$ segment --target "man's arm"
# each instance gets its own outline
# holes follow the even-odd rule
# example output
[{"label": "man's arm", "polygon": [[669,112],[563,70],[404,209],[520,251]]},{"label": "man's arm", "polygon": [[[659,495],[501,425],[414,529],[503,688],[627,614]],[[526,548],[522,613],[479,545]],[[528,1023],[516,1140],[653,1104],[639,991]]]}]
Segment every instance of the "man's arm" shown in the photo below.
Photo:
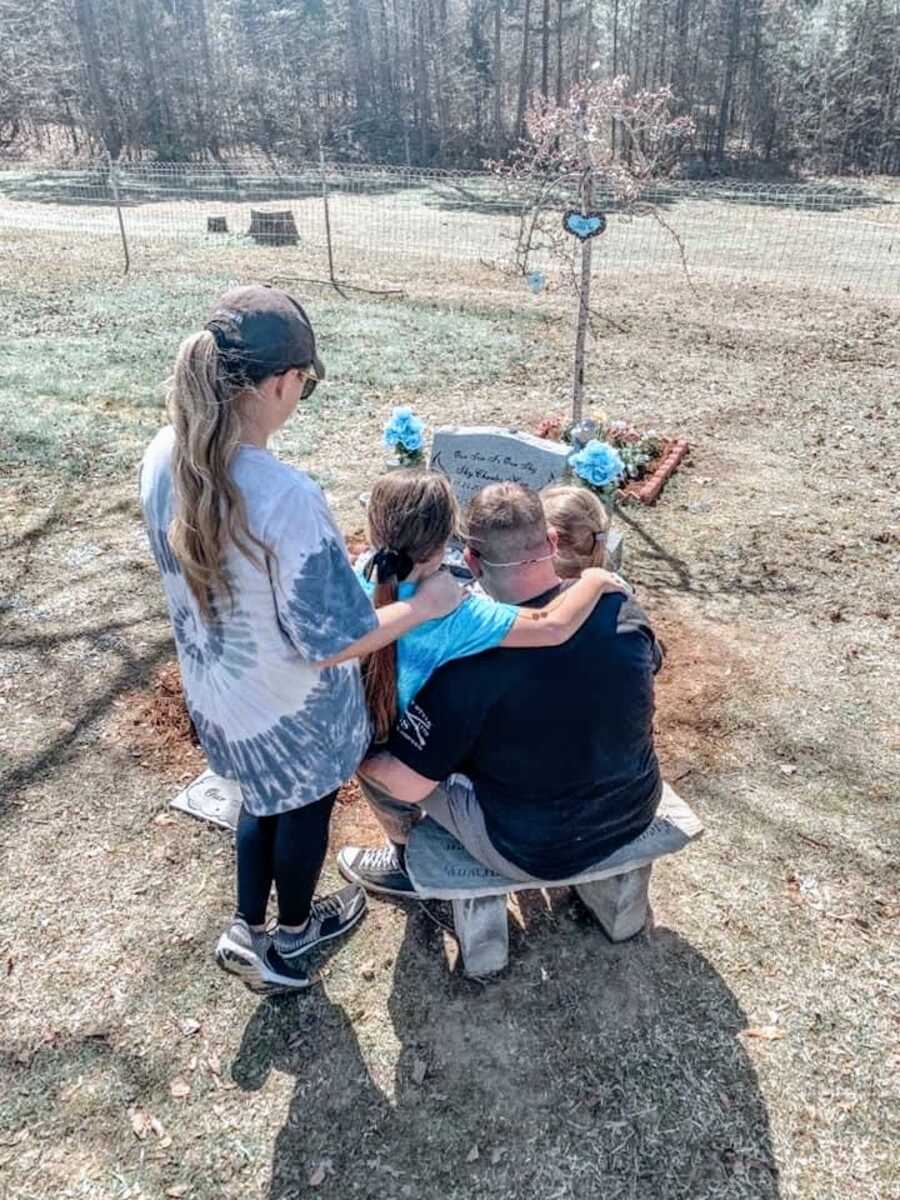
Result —
[{"label": "man's arm", "polygon": [[397,801],[413,805],[421,803],[437,786],[438,781],[426,778],[389,753],[384,752],[367,759],[360,765],[359,774],[365,779],[372,782]]}]

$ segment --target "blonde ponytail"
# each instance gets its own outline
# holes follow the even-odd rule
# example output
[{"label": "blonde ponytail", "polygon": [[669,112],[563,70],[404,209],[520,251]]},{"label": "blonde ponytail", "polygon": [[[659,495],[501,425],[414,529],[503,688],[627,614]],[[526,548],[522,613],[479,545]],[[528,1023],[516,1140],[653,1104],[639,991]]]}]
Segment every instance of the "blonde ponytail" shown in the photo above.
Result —
[{"label": "blonde ponytail", "polygon": [[609,528],[609,515],[602,501],[586,488],[574,485],[559,484],[546,487],[540,494],[547,523],[558,533],[558,551],[553,563],[559,578],[577,578],[586,568],[606,566],[606,538]]},{"label": "blonde ponytail", "polygon": [[215,600],[224,593],[231,599],[231,589],[225,566],[225,552],[230,542],[258,566],[268,558],[269,550],[249,529],[243,497],[230,477],[229,468],[242,436],[238,405],[247,387],[227,380],[213,334],[206,329],[185,339],[179,350],[167,398],[168,410],[176,434],[171,466],[174,496],[173,515],[168,534],[169,542],[204,618],[209,619]]}]

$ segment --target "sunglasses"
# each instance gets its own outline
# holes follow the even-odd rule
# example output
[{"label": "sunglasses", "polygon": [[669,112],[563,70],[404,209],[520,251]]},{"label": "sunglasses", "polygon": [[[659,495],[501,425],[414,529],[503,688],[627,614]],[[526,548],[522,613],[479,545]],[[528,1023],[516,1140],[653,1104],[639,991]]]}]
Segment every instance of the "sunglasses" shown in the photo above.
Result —
[{"label": "sunglasses", "polygon": [[320,380],[314,371],[311,363],[287,368],[281,371],[275,373],[279,375],[284,375],[293,370],[301,371],[306,373],[301,392],[301,400],[307,400],[314,392]]}]

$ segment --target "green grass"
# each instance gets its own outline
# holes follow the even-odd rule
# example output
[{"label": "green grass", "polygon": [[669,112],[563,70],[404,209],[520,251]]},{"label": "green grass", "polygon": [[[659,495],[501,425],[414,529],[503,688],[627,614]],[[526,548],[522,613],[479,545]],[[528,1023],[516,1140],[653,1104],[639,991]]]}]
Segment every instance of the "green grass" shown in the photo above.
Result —
[{"label": "green grass", "polygon": [[[164,418],[165,381],[182,337],[200,327],[213,299],[233,282],[223,275],[190,275],[162,283],[137,279],[115,286],[89,285],[63,298],[51,292],[0,290],[0,321],[6,334],[0,342],[0,462],[8,470],[27,468],[70,477],[116,474],[131,468],[144,443]],[[316,394],[303,423],[285,431],[286,448],[300,454],[308,453],[312,439],[340,437],[342,426],[354,409],[377,407],[387,413],[392,403],[420,392],[439,393],[443,388],[487,385],[504,375],[512,363],[537,356],[534,344],[525,336],[535,321],[529,314],[507,314],[503,320],[475,311],[388,301],[348,301],[328,298],[310,304],[329,378]]]}]

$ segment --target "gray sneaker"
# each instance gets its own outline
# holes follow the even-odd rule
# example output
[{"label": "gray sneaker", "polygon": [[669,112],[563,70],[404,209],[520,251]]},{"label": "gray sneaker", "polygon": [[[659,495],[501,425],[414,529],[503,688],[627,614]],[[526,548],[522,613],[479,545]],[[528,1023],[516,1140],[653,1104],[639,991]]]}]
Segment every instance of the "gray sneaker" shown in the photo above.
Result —
[{"label": "gray sneaker", "polygon": [[374,894],[404,898],[416,898],[416,890],[406,870],[397,848],[390,844],[379,848],[368,848],[349,846],[340,849],[337,858],[338,869],[345,878]]},{"label": "gray sneaker", "polygon": [[[344,934],[354,927],[366,912],[367,900],[365,893],[360,887],[351,885],[343,888],[332,894],[314,901],[311,907],[310,916],[307,926],[300,934],[288,933],[278,927],[273,937],[273,949],[280,963],[299,967],[300,959],[322,944]],[[269,961],[273,958],[270,952]]]},{"label": "gray sneaker", "polygon": [[220,968],[236,977],[254,990],[262,985],[264,981],[263,975],[265,958],[271,944],[271,937],[265,932],[254,932],[243,918],[235,917],[219,938],[215,952],[216,963]]}]

